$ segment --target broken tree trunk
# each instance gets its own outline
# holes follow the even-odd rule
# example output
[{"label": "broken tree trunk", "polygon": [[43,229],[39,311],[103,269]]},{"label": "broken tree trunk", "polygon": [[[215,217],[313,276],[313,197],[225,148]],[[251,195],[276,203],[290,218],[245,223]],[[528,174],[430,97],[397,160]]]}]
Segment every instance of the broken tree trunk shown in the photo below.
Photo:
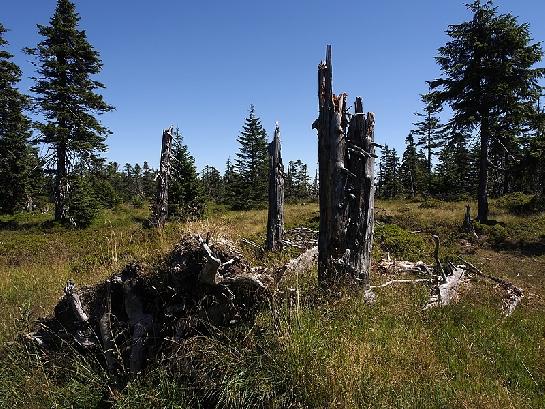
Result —
[{"label": "broken tree trunk", "polygon": [[152,215],[151,224],[156,227],[163,227],[168,216],[168,181],[170,172],[171,149],[173,136],[172,127],[171,127],[163,131],[162,140],[162,146],[159,172],[157,185],[156,200]]},{"label": "broken tree trunk", "polygon": [[472,238],[477,238],[474,225],[471,216],[471,212],[470,205],[468,204],[464,207],[466,207],[466,212],[464,216],[464,219],[462,227],[463,231],[469,234]]},{"label": "broken tree trunk", "polygon": [[346,105],[346,94],[334,95],[332,89],[331,46],[327,45],[326,61],[318,65],[318,84],[319,116],[313,125],[318,131],[319,182],[320,188],[320,219],[318,271],[319,282],[323,285],[341,281],[359,282],[368,288],[369,280],[370,256],[373,236],[374,214],[374,186],[373,182],[374,162],[374,117],[372,113],[364,114],[361,98],[356,99],[354,114],[349,123]]},{"label": "broken tree trunk", "polygon": [[269,203],[268,212],[267,235],[267,241],[266,246],[267,250],[278,250],[282,248],[283,231],[284,221],[284,170],[281,156],[280,133],[278,122],[276,124],[273,141],[269,145],[269,153],[270,157],[269,166]]}]

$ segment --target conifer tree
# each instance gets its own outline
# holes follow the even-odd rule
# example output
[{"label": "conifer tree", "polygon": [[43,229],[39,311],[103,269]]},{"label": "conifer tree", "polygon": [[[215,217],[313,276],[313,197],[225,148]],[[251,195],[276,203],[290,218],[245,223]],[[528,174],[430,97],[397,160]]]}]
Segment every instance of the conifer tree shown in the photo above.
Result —
[{"label": "conifer tree", "polygon": [[8,44],[3,35],[8,32],[0,22],[0,193],[0,213],[12,213],[17,210],[31,207],[32,196],[37,192],[41,169],[36,150],[30,145],[29,140],[31,136],[30,121],[24,112],[29,106],[29,99],[20,93],[16,87],[21,77],[21,69],[11,60],[13,56],[3,48]]},{"label": "conifer tree", "polygon": [[544,68],[535,68],[534,65],[542,59],[543,52],[539,43],[532,44],[528,24],[519,24],[512,14],[499,14],[492,1],[483,2],[477,0],[467,6],[473,14],[471,21],[449,26],[447,33],[450,39],[439,51],[439,55],[436,59],[443,73],[443,77],[430,82],[431,90],[430,97],[434,104],[443,104],[448,103],[453,111],[452,123],[456,129],[478,130],[480,146],[479,163],[478,218],[483,223],[488,220],[488,208],[489,152],[491,141],[502,140],[502,129],[520,129],[535,113],[535,101],[539,98],[542,88],[539,84],[539,79],[545,75]]},{"label": "conifer tree", "polygon": [[536,109],[536,114],[533,119],[533,132],[522,140],[526,148],[523,151],[522,158],[519,164],[520,168],[518,175],[519,186],[518,190],[523,191],[527,189],[532,192],[534,192],[541,196],[541,200],[545,201],[545,108],[542,107],[538,98]]},{"label": "conifer tree", "polygon": [[431,194],[433,177],[432,166],[433,156],[436,155],[436,150],[442,145],[443,141],[442,125],[438,116],[439,108],[434,104],[429,95],[422,95],[421,98],[424,105],[424,112],[414,114],[421,119],[415,123],[414,122],[415,130],[412,132],[420,137],[419,138],[416,145],[422,147],[426,153],[426,169],[427,191]]},{"label": "conifer tree", "polygon": [[156,172],[150,167],[147,161],[144,161],[142,168],[143,173],[142,176],[142,188],[144,197],[148,200],[151,200],[154,196],[156,189],[156,184],[155,180],[156,176]]},{"label": "conifer tree", "polygon": [[218,203],[222,200],[224,187],[222,177],[219,171],[215,167],[207,165],[201,173],[201,183],[203,187],[206,198],[215,202]]},{"label": "conifer tree", "polygon": [[311,194],[312,200],[318,200],[319,192],[319,180],[318,169],[316,169],[314,178],[311,189]]},{"label": "conifer tree", "polygon": [[239,182],[239,176],[236,172],[234,166],[229,156],[226,162],[226,166],[223,178],[224,192],[222,199],[222,203],[231,207],[235,207],[235,204],[238,199],[236,199],[240,183]]},{"label": "conifer tree", "polygon": [[399,169],[399,158],[395,149],[395,148],[390,149],[386,144],[382,149],[379,164],[379,179],[377,189],[380,193],[380,197],[388,199],[394,198],[398,195],[400,190]]},{"label": "conifer tree", "polygon": [[38,25],[38,32],[44,39],[34,48],[25,49],[29,54],[35,56],[38,75],[31,90],[36,96],[36,101],[45,120],[37,125],[40,132],[39,142],[49,145],[54,154],[56,171],[55,176],[55,221],[66,221],[68,215],[69,173],[71,167],[79,161],[89,159],[105,149],[105,138],[109,131],[97,120],[96,115],[114,109],[103,101],[103,97],[95,92],[105,86],[91,77],[101,72],[102,64],[98,53],[87,40],[85,32],[78,29],[79,17],[72,2],[68,0],[58,0],[55,11],[48,25]]},{"label": "conifer tree", "polygon": [[134,182],[135,192],[139,197],[143,197],[142,184],[142,167],[137,163],[136,163],[133,168],[133,176]]},{"label": "conifer tree", "polygon": [[412,133],[409,133],[406,139],[406,148],[403,154],[399,174],[400,183],[404,193],[408,194],[410,197],[414,198],[417,194],[422,192],[426,182],[425,178],[427,167],[427,161],[422,156],[422,154],[417,152],[417,148]]},{"label": "conifer tree", "polygon": [[182,218],[182,219],[193,218],[198,218],[203,215],[205,204],[203,192],[193,158],[190,154],[187,146],[183,142],[183,137],[177,128],[173,137],[172,151],[172,158],[168,189],[169,195],[169,217]]},{"label": "conifer tree", "polygon": [[286,199],[293,202],[308,200],[310,193],[308,170],[308,166],[300,160],[288,162],[288,169],[286,177],[285,185]]},{"label": "conifer tree", "polygon": [[237,194],[233,206],[238,209],[246,209],[255,208],[266,201],[268,192],[268,163],[267,136],[259,118],[255,114],[255,110],[253,105],[251,105],[249,115],[246,119],[241,132],[237,140],[240,145],[239,151],[236,155],[235,167],[238,178]]},{"label": "conifer tree", "polygon": [[476,186],[475,169],[474,162],[471,157],[471,153],[467,146],[467,136],[460,132],[454,132],[448,139],[448,143],[443,147],[439,155],[439,162],[437,166],[437,190],[445,199],[459,199],[466,195],[474,195]]}]

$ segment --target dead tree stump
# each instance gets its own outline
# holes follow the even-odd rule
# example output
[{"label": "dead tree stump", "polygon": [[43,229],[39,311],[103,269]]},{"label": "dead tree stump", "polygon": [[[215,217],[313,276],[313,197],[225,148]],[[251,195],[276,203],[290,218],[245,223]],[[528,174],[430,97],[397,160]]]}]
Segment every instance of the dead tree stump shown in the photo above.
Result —
[{"label": "dead tree stump", "polygon": [[162,144],[160,164],[160,168],[158,176],[156,198],[152,214],[151,225],[157,227],[163,227],[168,216],[168,181],[170,173],[171,150],[173,135],[173,128],[171,127],[163,131],[162,140]]},{"label": "dead tree stump", "polygon": [[319,117],[312,126],[318,130],[318,139],[320,218],[318,270],[318,278],[322,285],[345,281],[361,283],[365,287],[369,287],[369,274],[374,222],[374,141],[374,113],[364,114],[361,98],[357,98],[355,104],[355,113],[350,117],[346,107],[346,94],[334,95],[332,89],[331,46],[327,45],[326,61],[318,65],[318,83]]},{"label": "dead tree stump", "polygon": [[284,220],[284,169],[281,156],[280,131],[278,123],[276,123],[273,141],[269,144],[269,196],[268,217],[267,230],[267,239],[266,246],[267,250],[280,250],[282,247]]},{"label": "dead tree stump", "polygon": [[469,235],[474,238],[478,238],[475,232],[475,227],[472,220],[471,215],[470,205],[468,204],[464,207],[466,207],[466,212],[464,216],[464,220],[462,226],[462,228],[464,232],[469,234]]}]

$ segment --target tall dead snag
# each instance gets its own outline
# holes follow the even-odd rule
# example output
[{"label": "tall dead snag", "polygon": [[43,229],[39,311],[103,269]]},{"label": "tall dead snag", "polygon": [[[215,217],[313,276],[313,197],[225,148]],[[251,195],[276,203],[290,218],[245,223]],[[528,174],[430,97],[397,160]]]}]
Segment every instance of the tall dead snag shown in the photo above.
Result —
[{"label": "tall dead snag", "polygon": [[168,213],[168,181],[170,173],[171,150],[173,135],[173,128],[171,127],[163,131],[162,140],[162,146],[160,164],[160,168],[158,176],[156,199],[151,220],[151,224],[156,227],[162,227],[167,219]]},{"label": "tall dead snag", "polygon": [[266,246],[267,250],[277,250],[282,248],[282,241],[284,222],[284,169],[281,156],[280,133],[278,122],[276,124],[273,141],[269,144],[269,201],[268,212],[267,235],[267,241]]},{"label": "tall dead snag", "polygon": [[334,95],[332,89],[331,46],[327,45],[326,61],[318,65],[318,83],[319,117],[312,126],[318,130],[318,140],[320,216],[318,275],[320,283],[325,285],[336,282],[345,281],[362,283],[367,289],[369,283],[369,273],[374,221],[374,137],[374,114],[370,113],[364,114],[361,97],[356,98],[354,115],[349,116],[346,106],[346,94]]}]

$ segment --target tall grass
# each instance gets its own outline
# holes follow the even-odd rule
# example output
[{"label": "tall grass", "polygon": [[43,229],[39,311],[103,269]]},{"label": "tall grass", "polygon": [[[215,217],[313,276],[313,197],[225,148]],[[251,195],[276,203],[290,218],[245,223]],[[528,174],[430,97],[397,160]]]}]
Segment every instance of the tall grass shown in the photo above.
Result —
[{"label": "tall grass", "polygon": [[[213,336],[199,336],[182,341],[175,355],[149,366],[145,373],[125,384],[115,384],[99,364],[74,352],[46,356],[16,340],[17,335],[29,330],[36,317],[50,312],[67,277],[85,285],[98,282],[134,258],[154,264],[186,232],[205,234],[210,231],[215,238],[264,240],[265,211],[218,212],[203,221],[186,224],[170,223],[163,232],[141,229],[139,222],[147,216],[143,211],[126,208],[103,216],[102,220],[85,231],[71,231],[36,223],[17,230],[3,230],[1,240],[7,249],[0,257],[0,396],[0,407],[34,407],[251,408],[255,407],[272,408],[545,408],[545,286],[545,255],[536,250],[531,255],[511,246],[502,247],[484,236],[466,256],[488,272],[513,281],[525,290],[525,298],[510,318],[501,314],[501,290],[483,281],[473,281],[465,289],[458,303],[441,309],[423,310],[429,295],[427,287],[415,285],[378,289],[376,304],[368,305],[358,291],[348,291],[335,297],[322,293],[317,286],[315,268],[296,277],[287,277],[279,284],[282,293],[271,306],[260,313],[253,325],[217,330]],[[376,259],[388,252],[399,258],[426,259],[432,249],[427,236],[438,233],[445,243],[445,251],[453,254],[466,251],[459,228],[464,214],[464,203],[449,203],[423,207],[413,201],[378,202]],[[525,243],[539,243],[544,232],[545,215],[537,214],[528,219],[493,207],[495,217],[504,223],[506,243],[520,233]],[[316,223],[317,206],[288,206],[286,217],[288,226]],[[260,256],[244,249],[255,262],[277,265],[285,262],[286,254]],[[389,278],[374,272],[371,281],[378,282]]]}]

